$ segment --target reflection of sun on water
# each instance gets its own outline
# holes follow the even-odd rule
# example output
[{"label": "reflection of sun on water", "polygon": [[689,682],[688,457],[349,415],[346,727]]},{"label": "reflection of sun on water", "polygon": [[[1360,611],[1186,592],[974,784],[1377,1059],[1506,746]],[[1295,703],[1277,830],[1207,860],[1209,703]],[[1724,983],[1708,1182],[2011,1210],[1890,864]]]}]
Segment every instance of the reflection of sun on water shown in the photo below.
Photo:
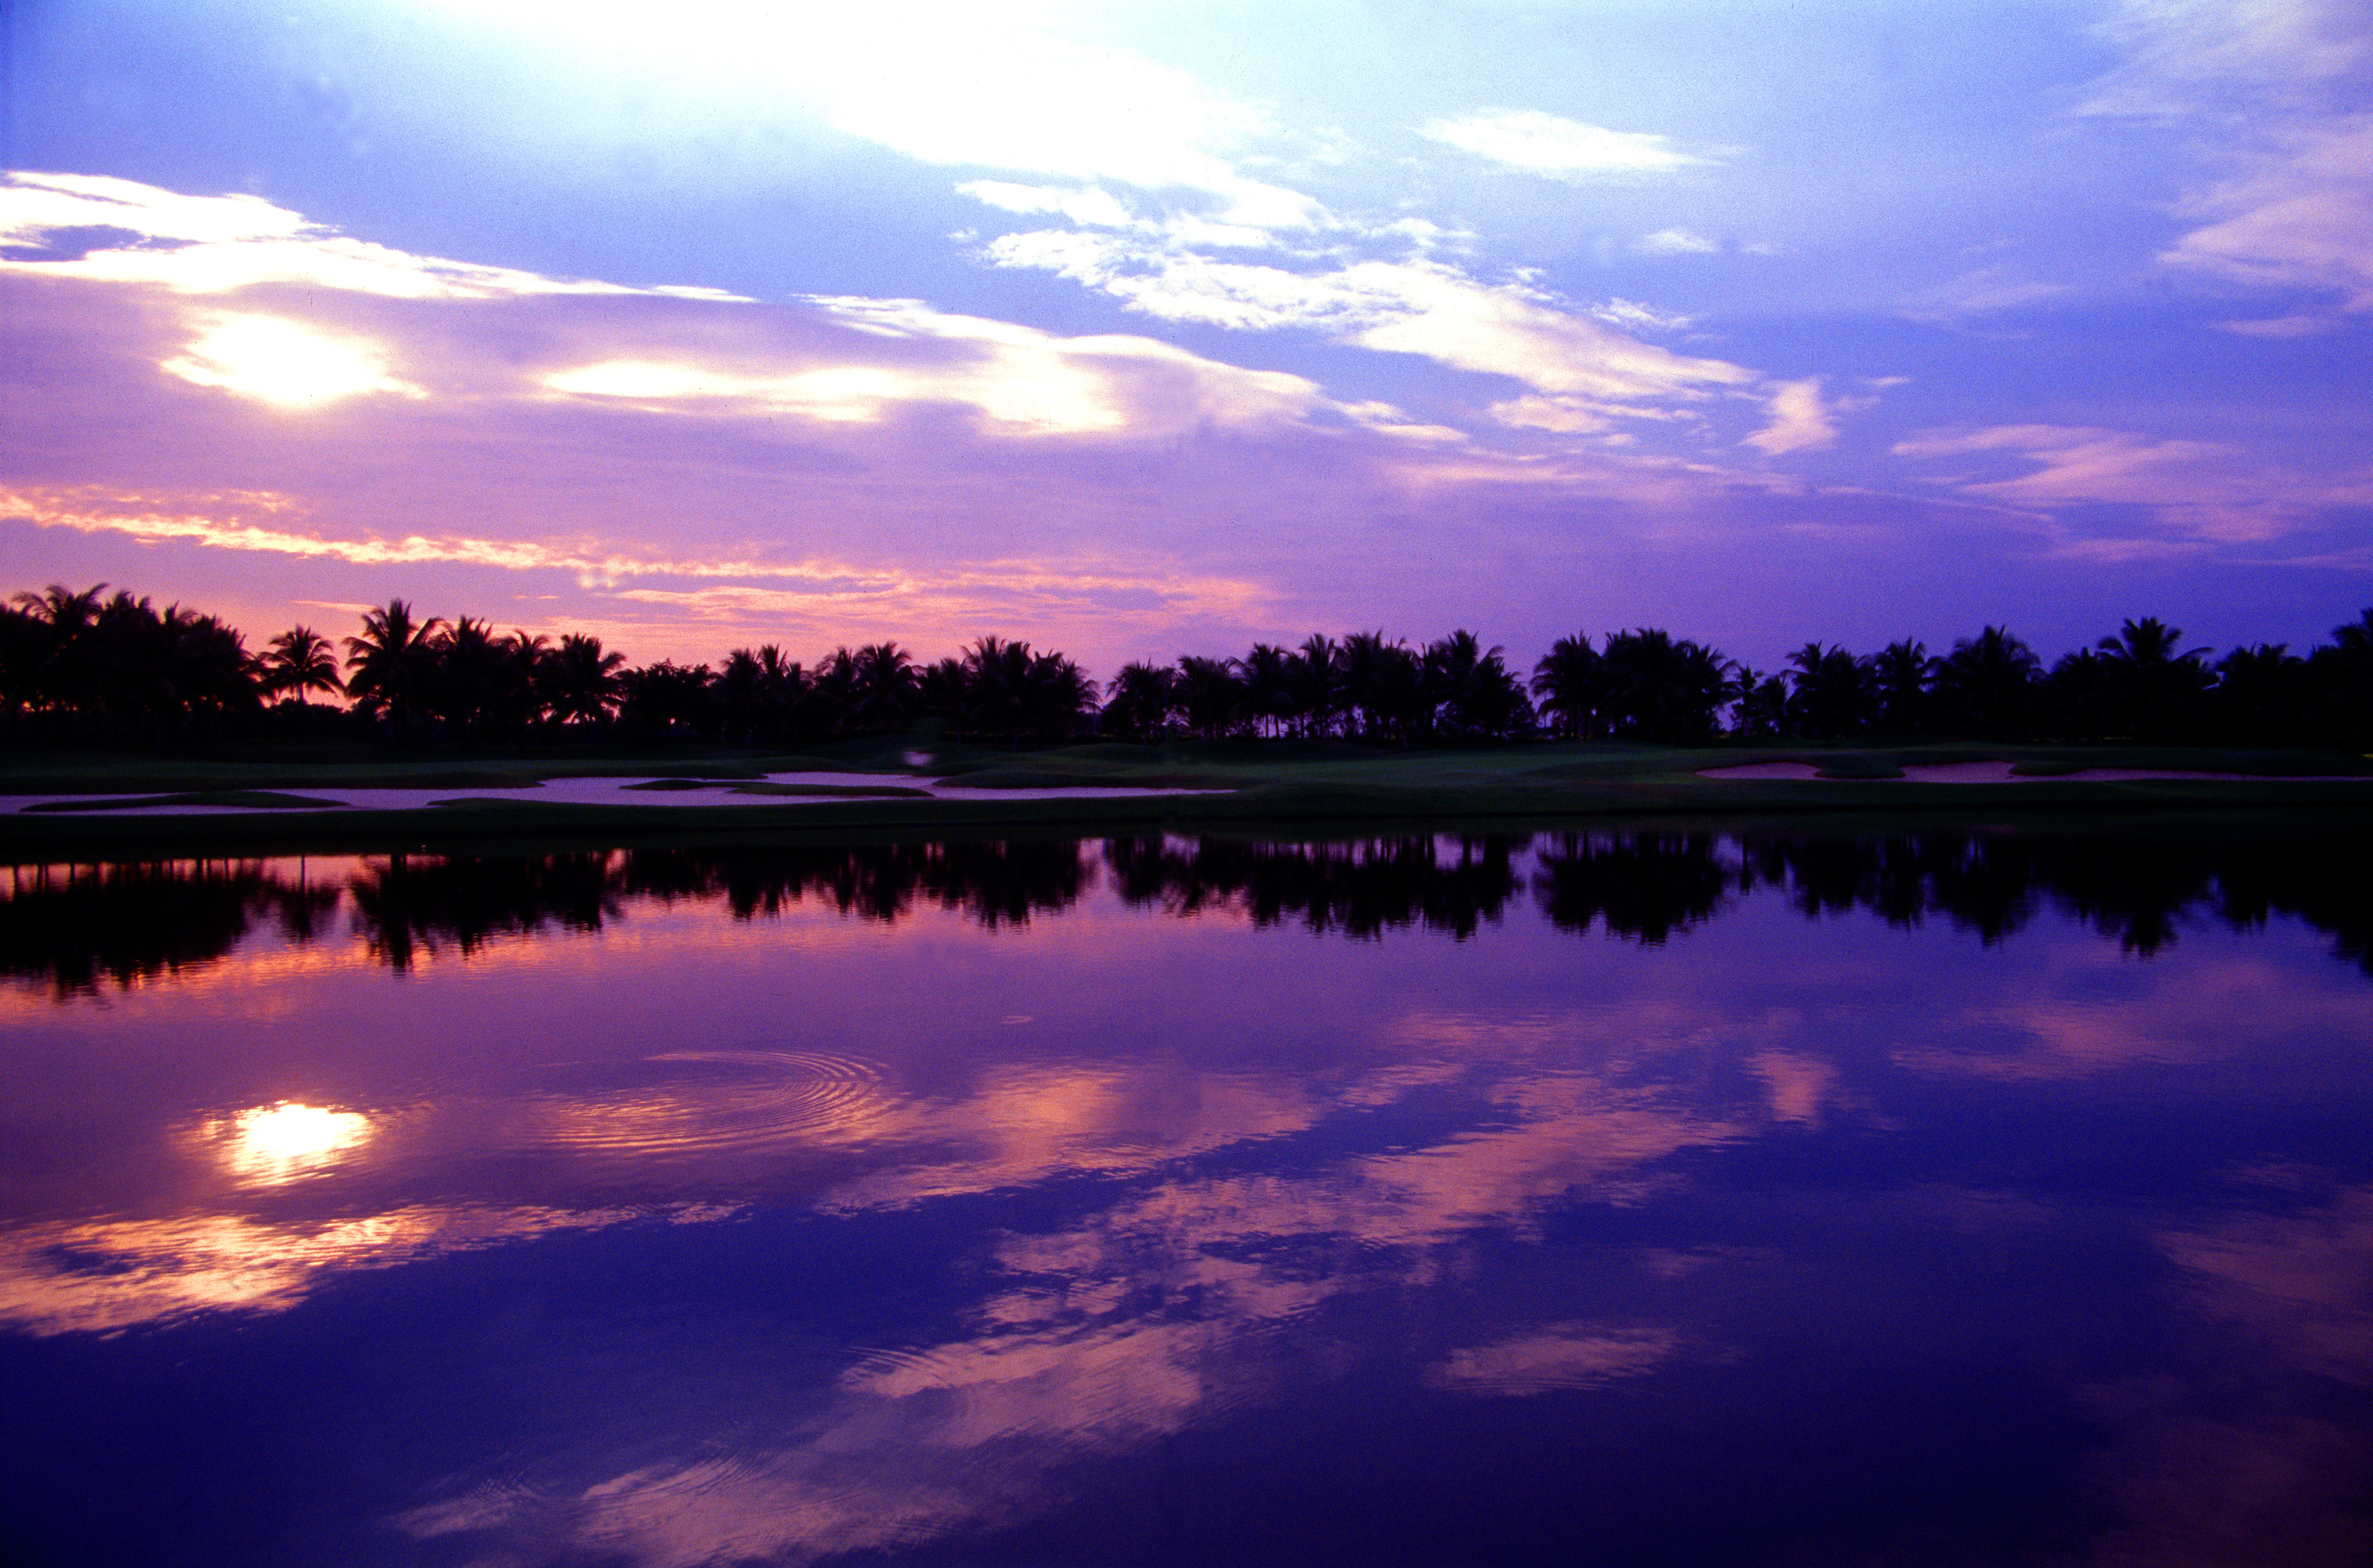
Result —
[{"label": "reflection of sun on water", "polygon": [[361,1114],[285,1101],[274,1106],[240,1110],[228,1121],[211,1124],[209,1130],[226,1141],[225,1157],[232,1171],[244,1181],[270,1184],[286,1181],[334,1163],[345,1152],[370,1136],[369,1119]]}]

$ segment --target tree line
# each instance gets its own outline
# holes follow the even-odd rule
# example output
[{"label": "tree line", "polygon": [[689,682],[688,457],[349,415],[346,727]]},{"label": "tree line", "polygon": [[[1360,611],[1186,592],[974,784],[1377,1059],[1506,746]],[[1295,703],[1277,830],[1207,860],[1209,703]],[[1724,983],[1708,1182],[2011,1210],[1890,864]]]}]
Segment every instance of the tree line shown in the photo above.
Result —
[{"label": "tree line", "polygon": [[1295,647],[1257,642],[1243,656],[1183,656],[1175,664],[1128,663],[1102,688],[1068,656],[991,635],[932,663],[891,642],[837,648],[808,665],[772,644],[734,649],[719,664],[628,663],[592,634],[497,633],[485,619],[424,617],[402,598],[370,610],[341,643],[299,623],[250,652],[241,633],[216,616],[99,587],[20,593],[0,609],[0,711],[9,735],[158,743],[229,734],[368,735],[473,742],[602,734],[794,745],[906,730],[928,717],[952,735],[1012,747],[1098,736],[1118,739],[1331,738],[1400,748],[1490,744],[1542,736],[1702,744],[1726,738],[1828,741],[1870,736],[2215,743],[2253,746],[2373,745],[2373,608],[2303,655],[2281,644],[2185,648],[2180,629],[2146,616],[2047,666],[2024,640],[1993,624],[1938,653],[1910,638],[1868,654],[1808,642],[1768,672],[1655,627],[1563,637],[1526,673],[1467,629],[1419,646],[1378,631],[1309,637]]}]

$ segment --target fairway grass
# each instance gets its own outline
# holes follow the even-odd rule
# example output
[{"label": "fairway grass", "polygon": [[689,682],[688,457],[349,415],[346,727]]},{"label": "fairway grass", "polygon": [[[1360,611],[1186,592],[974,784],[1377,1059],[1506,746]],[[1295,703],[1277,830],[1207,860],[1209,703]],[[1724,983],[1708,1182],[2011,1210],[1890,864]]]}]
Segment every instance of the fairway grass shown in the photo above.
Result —
[{"label": "fairway grass", "polygon": [[[490,844],[558,836],[579,842],[774,833],[812,835],[1236,830],[1319,822],[1420,830],[1427,823],[1797,814],[2028,818],[2036,814],[2230,811],[2274,808],[2349,814],[2373,806],[2373,760],[2328,752],[2122,746],[2051,747],[1962,742],[1888,745],[1673,748],[1609,741],[1535,743],[1470,749],[1383,751],[1331,741],[1104,743],[1020,752],[932,742],[926,761],[906,737],[777,752],[688,746],[568,754],[374,754],[354,748],[316,755],[136,757],[57,752],[11,756],[0,768],[0,794],[56,797],[29,811],[0,814],[0,848],[12,859]],[[582,777],[635,778],[667,803],[581,803],[474,793]],[[2011,761],[2020,783],[1905,784],[1904,766]],[[1822,776],[1807,780],[1704,778],[1705,771],[1778,761],[1812,764]],[[2070,780],[2060,775],[2093,769],[2151,769],[2245,775],[2234,780]],[[462,797],[425,808],[369,810],[370,789],[452,790]],[[1044,798],[1021,792],[1074,788],[1193,792]],[[865,775],[833,784],[770,784],[767,773]],[[964,798],[925,795],[919,785],[934,778],[962,784]],[[298,795],[343,795],[352,808],[324,808]],[[186,816],[135,809],[175,805],[217,808]],[[714,792],[717,804],[684,802],[687,791]]]}]

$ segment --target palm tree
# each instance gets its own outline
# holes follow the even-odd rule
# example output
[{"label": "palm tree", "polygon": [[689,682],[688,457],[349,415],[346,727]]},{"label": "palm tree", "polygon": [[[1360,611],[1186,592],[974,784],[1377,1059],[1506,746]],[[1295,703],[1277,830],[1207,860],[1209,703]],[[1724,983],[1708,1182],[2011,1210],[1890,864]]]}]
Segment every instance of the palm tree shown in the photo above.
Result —
[{"label": "palm tree", "polygon": [[317,691],[336,696],[345,690],[338,673],[338,659],[328,639],[300,623],[271,639],[260,659],[263,691],[276,697],[291,695],[298,705],[305,705],[307,692]]},{"label": "palm tree", "polygon": [[386,607],[365,612],[361,634],[345,639],[348,656],[347,691],[367,707],[386,710],[392,734],[401,738],[409,716],[425,697],[437,671],[436,633],[444,625],[440,619],[415,622],[411,606],[402,599],[391,599]]},{"label": "palm tree", "polygon": [[544,705],[557,723],[585,726],[607,721],[622,693],[620,672],[626,661],[622,654],[605,651],[599,636],[584,633],[567,633],[543,667]]},{"label": "palm tree", "polygon": [[1030,679],[1033,658],[1029,645],[984,634],[964,656],[967,715],[976,728],[1009,733],[1017,750],[1032,718]]},{"label": "palm tree", "polygon": [[1078,731],[1094,711],[1095,684],[1082,668],[1064,655],[1052,651],[1035,656],[1030,661],[1025,683],[1025,707],[1029,726],[1042,739],[1064,739]]},{"label": "palm tree", "polygon": [[2107,690],[2128,733],[2139,740],[2167,740],[2188,727],[2212,679],[2204,661],[2210,650],[2205,646],[2177,652],[2181,630],[2148,617],[2124,621],[2118,636],[2102,638],[2096,645],[2104,657]]},{"label": "palm tree", "polygon": [[1884,730],[1897,734],[1916,733],[1925,726],[1929,696],[1936,667],[1922,642],[1908,638],[1888,645],[1871,660],[1871,673],[1878,707],[1877,722]]},{"label": "palm tree", "polygon": [[1333,734],[1341,719],[1344,703],[1343,649],[1329,636],[1315,633],[1306,638],[1289,663],[1288,677],[1292,707],[1308,733]]},{"label": "palm tree", "polygon": [[33,650],[34,667],[25,677],[28,702],[43,709],[73,711],[88,706],[94,695],[87,636],[100,615],[105,583],[76,592],[53,583],[41,594],[19,593],[15,600],[41,630]]},{"label": "palm tree", "polygon": [[1244,687],[1233,661],[1184,655],[1177,663],[1176,690],[1178,705],[1191,732],[1206,738],[1219,738],[1235,725],[1243,703]]},{"label": "palm tree", "polygon": [[2334,629],[2332,642],[2314,650],[2309,660],[2310,675],[2319,691],[2319,729],[2329,738],[2352,747],[2373,745],[2373,608],[2368,608],[2355,621]]},{"label": "palm tree", "polygon": [[1604,733],[1601,708],[1606,696],[1601,660],[1585,632],[1560,639],[1536,665],[1529,688],[1542,714],[1551,717],[1557,733],[1572,738]]},{"label": "palm tree", "polygon": [[850,711],[852,718],[862,726],[885,731],[904,729],[918,709],[918,674],[911,656],[892,641],[861,646],[850,661]]},{"label": "palm tree", "polygon": [[1976,637],[1960,639],[1938,665],[1936,689],[1940,703],[1955,722],[1974,738],[2008,739],[2024,726],[2040,665],[2030,647],[2002,626],[1987,625]]},{"label": "palm tree", "polygon": [[1834,739],[1862,728],[1875,702],[1867,667],[1840,645],[1828,646],[1811,641],[1789,656],[1794,668],[1789,714],[1797,732],[1818,738]]},{"label": "palm tree", "polygon": [[1108,686],[1104,712],[1105,729],[1137,739],[1151,739],[1163,734],[1169,726],[1177,697],[1177,676],[1171,668],[1140,661],[1125,665]]},{"label": "palm tree", "polygon": [[1347,704],[1361,713],[1363,731],[1372,739],[1394,738],[1406,746],[1422,723],[1421,664],[1417,654],[1397,639],[1389,640],[1379,631],[1350,633],[1343,643],[1343,681]]},{"label": "palm tree", "polygon": [[1455,739],[1505,738],[1531,725],[1534,714],[1521,685],[1505,668],[1502,646],[1483,647],[1477,633],[1463,628],[1429,645],[1423,657],[1424,676],[1437,724]]},{"label": "palm tree", "polygon": [[1695,744],[1712,738],[1719,708],[1733,695],[1728,678],[1729,663],[1715,650],[1689,640],[1676,640],[1662,629],[1647,628],[1609,635],[1602,660],[1608,674],[1610,726],[1616,733],[1671,744]]},{"label": "palm tree", "polygon": [[2285,645],[2262,643],[2249,648],[2236,648],[2216,663],[2217,684],[2209,696],[2220,738],[2243,744],[2261,746],[2295,744],[2304,738],[2309,714],[2308,662],[2287,653]]},{"label": "palm tree", "polygon": [[1257,642],[1237,667],[1241,677],[1243,708],[1257,734],[1262,719],[1269,722],[1271,736],[1277,735],[1291,706],[1292,692],[1289,673],[1290,656],[1282,647]]},{"label": "palm tree", "polygon": [[480,730],[490,710],[499,704],[508,652],[486,621],[464,616],[456,619],[430,642],[436,665],[425,703],[458,734],[473,735]]},{"label": "palm tree", "polygon": [[1788,687],[1780,674],[1760,672],[1742,663],[1733,666],[1732,685],[1737,700],[1730,733],[1739,738],[1763,738],[1779,736],[1787,723]]}]

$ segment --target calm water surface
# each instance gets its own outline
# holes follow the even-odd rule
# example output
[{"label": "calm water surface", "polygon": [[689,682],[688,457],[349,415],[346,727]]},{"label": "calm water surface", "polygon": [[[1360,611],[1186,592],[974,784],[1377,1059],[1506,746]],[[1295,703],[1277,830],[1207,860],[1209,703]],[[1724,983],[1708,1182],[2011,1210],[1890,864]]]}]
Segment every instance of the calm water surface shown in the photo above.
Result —
[{"label": "calm water surface", "polygon": [[1285,843],[1180,839],[0,869],[0,1359],[7,1562],[109,1564],[2365,1563],[2373,1535],[2373,839],[2343,833],[2176,838],[1963,830],[1871,838],[1601,833]]}]

